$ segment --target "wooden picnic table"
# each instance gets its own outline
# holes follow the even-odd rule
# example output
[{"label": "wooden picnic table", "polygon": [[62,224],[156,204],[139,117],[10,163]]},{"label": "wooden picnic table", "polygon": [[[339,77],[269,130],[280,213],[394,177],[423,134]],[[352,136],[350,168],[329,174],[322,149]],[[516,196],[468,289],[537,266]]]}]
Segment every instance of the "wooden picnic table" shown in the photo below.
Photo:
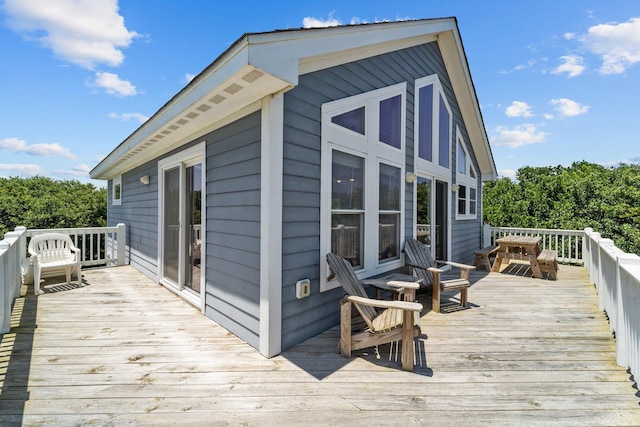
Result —
[{"label": "wooden picnic table", "polygon": [[530,236],[508,235],[496,240],[499,248],[491,270],[493,272],[499,272],[502,262],[508,263],[512,259],[528,261],[532,270],[533,276],[537,278],[542,278],[542,272],[537,258],[540,253],[539,243],[541,240],[541,236]]}]

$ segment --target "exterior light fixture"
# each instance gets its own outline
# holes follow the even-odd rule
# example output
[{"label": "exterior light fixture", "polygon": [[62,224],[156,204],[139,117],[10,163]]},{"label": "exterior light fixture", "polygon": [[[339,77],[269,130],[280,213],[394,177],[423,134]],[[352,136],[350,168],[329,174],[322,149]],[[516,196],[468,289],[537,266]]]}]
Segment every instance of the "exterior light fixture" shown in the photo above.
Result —
[{"label": "exterior light fixture", "polygon": [[140,183],[142,183],[144,185],[148,185],[150,183],[150,179],[149,175],[145,175],[140,177]]},{"label": "exterior light fixture", "polygon": [[407,172],[405,176],[405,179],[407,183],[413,183],[417,180],[417,176],[415,173],[411,172]]}]

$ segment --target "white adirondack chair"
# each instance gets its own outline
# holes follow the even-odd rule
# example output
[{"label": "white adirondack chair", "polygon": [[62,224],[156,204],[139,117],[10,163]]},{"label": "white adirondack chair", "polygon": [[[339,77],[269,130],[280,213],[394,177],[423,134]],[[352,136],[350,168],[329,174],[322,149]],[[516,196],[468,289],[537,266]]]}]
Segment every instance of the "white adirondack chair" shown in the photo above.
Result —
[{"label": "white adirondack chair", "polygon": [[67,284],[70,284],[71,278],[71,274],[74,269],[77,271],[78,283],[82,283],[81,266],[81,262],[82,258],[80,249],[76,248],[71,239],[68,235],[60,233],[46,233],[32,237],[28,248],[33,266],[34,278],[34,291],[35,295],[39,295],[40,281],[43,270],[60,270],[65,269]]}]

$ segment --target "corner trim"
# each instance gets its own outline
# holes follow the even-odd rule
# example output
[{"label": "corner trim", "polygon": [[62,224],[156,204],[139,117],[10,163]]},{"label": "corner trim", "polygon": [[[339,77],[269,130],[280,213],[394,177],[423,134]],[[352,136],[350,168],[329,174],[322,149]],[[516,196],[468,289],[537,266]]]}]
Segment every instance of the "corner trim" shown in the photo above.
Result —
[{"label": "corner trim", "polygon": [[259,351],[266,357],[271,357],[280,353],[282,345],[282,225],[283,157],[284,95],[265,97],[262,102],[261,119],[261,204],[260,235],[260,308],[259,331]]}]

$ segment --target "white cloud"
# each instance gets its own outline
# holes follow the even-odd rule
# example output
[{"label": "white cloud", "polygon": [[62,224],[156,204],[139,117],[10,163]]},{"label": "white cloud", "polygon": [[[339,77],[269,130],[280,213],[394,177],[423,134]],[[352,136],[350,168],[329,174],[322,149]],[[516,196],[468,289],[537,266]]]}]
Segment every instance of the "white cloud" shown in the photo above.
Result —
[{"label": "white cloud", "polygon": [[97,72],[95,80],[88,83],[89,86],[96,87],[104,90],[108,94],[123,97],[136,95],[137,93],[136,87],[126,80],[121,80],[117,74],[105,72]]},{"label": "white cloud", "polygon": [[109,66],[120,66],[125,58],[121,49],[129,46],[133,39],[140,35],[126,28],[124,19],[119,13],[117,0],[4,0],[4,10],[8,18],[8,26],[28,40],[32,40],[53,51],[56,56],[87,69],[92,69],[98,64],[105,64]]},{"label": "white cloud", "polygon": [[[306,17],[303,20],[303,27],[308,28],[327,27],[343,25],[343,21],[333,16],[335,11],[332,11],[326,19],[322,18]],[[371,22],[356,16],[351,18],[348,24],[353,25],[366,24]],[[375,18],[372,22],[378,23],[385,22],[392,22],[395,20],[384,18]],[[408,17],[396,17],[395,21],[405,21],[413,19]]]},{"label": "white cloud", "polygon": [[196,74],[187,73],[186,72],[185,77],[186,82],[191,82],[196,76]]},{"label": "white cloud", "polygon": [[550,104],[554,106],[554,110],[564,117],[572,117],[584,114],[589,110],[589,106],[582,105],[575,101],[565,98],[560,98],[556,99],[551,99]]},{"label": "white cloud", "polygon": [[582,74],[586,68],[584,64],[584,60],[581,56],[575,55],[566,55],[559,58],[563,63],[550,72],[554,74],[558,74],[567,73],[567,77],[571,78],[578,76]]},{"label": "white cloud", "polygon": [[623,73],[631,66],[640,61],[640,17],[633,17],[628,22],[620,23],[612,23],[596,25],[589,28],[587,34],[583,35],[580,40],[583,46],[592,53],[600,56],[603,61],[599,71],[603,74],[619,74]]},{"label": "white cloud", "polygon": [[505,112],[508,117],[532,117],[533,115],[531,110],[531,106],[529,106],[526,102],[518,101],[514,101],[510,106],[506,108]]},{"label": "white cloud", "polygon": [[499,175],[499,176],[509,178],[512,180],[516,180],[517,170],[509,169],[503,169],[498,171]]},{"label": "white cloud", "polygon": [[[333,10],[326,19],[322,18],[306,17],[304,18],[302,23],[304,28],[310,28],[327,27],[338,26],[343,24],[339,19],[333,17]],[[352,21],[359,18],[352,18]]]},{"label": "white cloud", "polygon": [[40,166],[33,164],[0,164],[0,173],[4,173],[10,176],[20,175],[21,176],[30,176],[45,175],[43,170]]},{"label": "white cloud", "polygon": [[526,69],[531,68],[535,65],[536,65],[537,61],[533,59],[530,59],[527,63],[523,64],[516,65],[513,69],[509,70],[504,70],[500,71],[500,74],[509,74],[514,72],[521,71]]},{"label": "white cloud", "polygon": [[564,34],[563,37],[566,40],[571,40],[575,38],[576,36],[576,34],[574,33],[568,32]]},{"label": "white cloud", "polygon": [[28,145],[24,140],[17,138],[7,138],[0,141],[0,149],[18,153],[24,153],[36,156],[51,157],[61,157],[69,159],[76,159],[76,156],[73,154],[66,148],[57,143],[50,144],[44,143]]},{"label": "white cloud", "polygon": [[91,169],[90,167],[84,164],[81,164],[69,170],[56,170],[55,173],[56,175],[67,176],[75,176],[88,177]]},{"label": "white cloud", "polygon": [[143,123],[147,121],[149,117],[144,115],[140,113],[115,113],[111,112],[113,113],[109,113],[109,117],[115,119],[125,122],[127,122],[131,120],[136,120],[140,122],[141,123]]},{"label": "white cloud", "polygon": [[496,135],[491,138],[492,145],[497,146],[505,146],[511,148],[516,148],[521,146],[544,142],[546,137],[548,134],[537,129],[535,125],[531,124],[523,124],[512,128],[500,126],[495,128]]}]

